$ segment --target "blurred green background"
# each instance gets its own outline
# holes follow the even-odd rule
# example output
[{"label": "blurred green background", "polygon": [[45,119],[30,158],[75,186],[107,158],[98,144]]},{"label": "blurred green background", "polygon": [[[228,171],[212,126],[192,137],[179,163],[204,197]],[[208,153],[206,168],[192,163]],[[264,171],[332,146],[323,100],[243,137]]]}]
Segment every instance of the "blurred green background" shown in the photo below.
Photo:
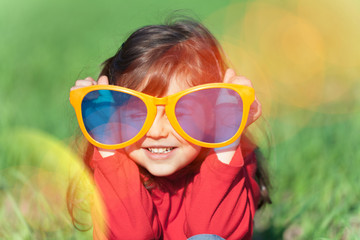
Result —
[{"label": "blurred green background", "polygon": [[[208,27],[220,41],[238,73],[252,80],[264,110],[264,120],[251,127],[261,146],[268,155],[268,162],[273,188],[271,194],[273,203],[256,214],[254,239],[360,239],[360,173],[360,153],[358,145],[360,141],[360,78],[360,2],[356,0],[250,0],[152,1],[120,0],[90,1],[0,0],[0,139],[0,239],[92,239],[91,231],[81,232],[74,229],[66,210],[65,193],[70,171],[81,167],[71,148],[74,135],[79,134],[75,117],[68,100],[70,88],[76,80],[88,76],[96,77],[104,60],[114,53],[132,31],[144,25],[161,23],[173,10],[186,9]],[[265,143],[265,138],[259,128],[269,131],[271,136],[270,149]]]}]

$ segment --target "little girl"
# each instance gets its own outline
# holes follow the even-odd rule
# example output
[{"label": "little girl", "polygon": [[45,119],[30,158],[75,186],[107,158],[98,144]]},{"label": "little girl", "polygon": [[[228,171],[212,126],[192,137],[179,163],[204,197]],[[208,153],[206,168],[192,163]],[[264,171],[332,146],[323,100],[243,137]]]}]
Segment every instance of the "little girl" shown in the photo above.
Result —
[{"label": "little girl", "polygon": [[103,68],[97,81],[89,77],[83,80],[77,80],[75,86],[71,88],[71,102],[76,111],[80,126],[85,136],[90,142],[84,161],[92,171],[95,184],[100,194],[105,207],[105,228],[101,227],[100,218],[93,212],[93,239],[251,239],[254,214],[260,203],[270,200],[266,194],[266,178],[258,168],[254,152],[256,147],[240,132],[261,116],[261,106],[253,94],[250,81],[235,74],[234,70],[227,68],[222,51],[217,41],[203,25],[191,20],[178,20],[164,25],[145,26],[134,32],[121,46],[115,55],[104,62]]}]

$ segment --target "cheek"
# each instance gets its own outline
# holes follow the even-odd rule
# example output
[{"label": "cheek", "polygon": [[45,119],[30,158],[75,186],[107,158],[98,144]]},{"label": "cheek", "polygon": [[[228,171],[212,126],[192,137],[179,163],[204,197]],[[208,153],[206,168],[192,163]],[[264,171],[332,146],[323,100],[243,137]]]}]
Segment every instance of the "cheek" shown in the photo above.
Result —
[{"label": "cheek", "polygon": [[138,141],[122,149],[126,152],[124,153],[128,154],[130,157],[130,154],[134,154],[138,152],[142,149],[142,143],[144,142],[145,138],[144,136],[143,138],[142,138]]},{"label": "cheek", "polygon": [[137,144],[133,144],[123,149],[128,156],[135,162],[138,164],[141,164],[142,155],[140,146],[137,145]]},{"label": "cheek", "polygon": [[189,162],[193,161],[200,153],[202,148],[199,146],[191,144],[188,143],[188,146],[185,148],[184,157],[189,160],[187,161]]},{"label": "cheek", "polygon": [[123,149],[127,155],[129,155],[133,152],[134,152],[135,149],[134,144],[131,145],[124,148]]},{"label": "cheek", "polygon": [[182,153],[184,156],[188,161],[188,162],[194,160],[199,154],[202,148],[200,146],[190,143],[183,138],[182,138],[174,129],[172,133],[173,135],[181,145],[181,147],[184,151]]}]

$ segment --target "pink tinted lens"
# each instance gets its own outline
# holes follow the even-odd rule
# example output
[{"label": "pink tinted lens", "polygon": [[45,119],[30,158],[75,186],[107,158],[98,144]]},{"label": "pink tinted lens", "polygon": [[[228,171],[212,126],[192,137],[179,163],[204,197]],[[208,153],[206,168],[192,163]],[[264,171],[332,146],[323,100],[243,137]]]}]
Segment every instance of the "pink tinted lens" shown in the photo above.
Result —
[{"label": "pink tinted lens", "polygon": [[235,90],[224,88],[212,88],[198,91],[185,95],[179,99],[175,107],[175,115],[182,129],[191,137],[199,141],[207,143],[220,143],[228,140],[234,136],[240,127],[243,113],[243,103],[239,94]]},{"label": "pink tinted lens", "polygon": [[87,131],[94,140],[100,143],[110,145],[120,144],[129,140],[136,136],[140,131],[143,126],[147,116],[147,109],[145,103],[139,98],[129,94],[121,92],[109,90],[98,90],[88,93],[83,99],[81,108],[82,110],[82,115],[85,127]]}]

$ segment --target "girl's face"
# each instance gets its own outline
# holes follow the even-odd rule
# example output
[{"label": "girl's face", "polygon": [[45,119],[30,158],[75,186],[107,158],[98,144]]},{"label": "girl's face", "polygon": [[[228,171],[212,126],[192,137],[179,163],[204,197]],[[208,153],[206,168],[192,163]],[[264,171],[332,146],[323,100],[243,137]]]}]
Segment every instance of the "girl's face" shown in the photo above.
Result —
[{"label": "girl's face", "polygon": [[[157,106],[157,114],[152,126],[145,136],[137,142],[125,148],[124,149],[131,159],[141,166],[147,169],[153,176],[169,176],[191,163],[198,155],[200,153],[201,147],[190,143],[183,139],[172,127],[166,115],[164,106]],[[179,84],[176,78],[171,78],[168,90],[164,96],[167,96],[189,88],[188,84]]]}]

